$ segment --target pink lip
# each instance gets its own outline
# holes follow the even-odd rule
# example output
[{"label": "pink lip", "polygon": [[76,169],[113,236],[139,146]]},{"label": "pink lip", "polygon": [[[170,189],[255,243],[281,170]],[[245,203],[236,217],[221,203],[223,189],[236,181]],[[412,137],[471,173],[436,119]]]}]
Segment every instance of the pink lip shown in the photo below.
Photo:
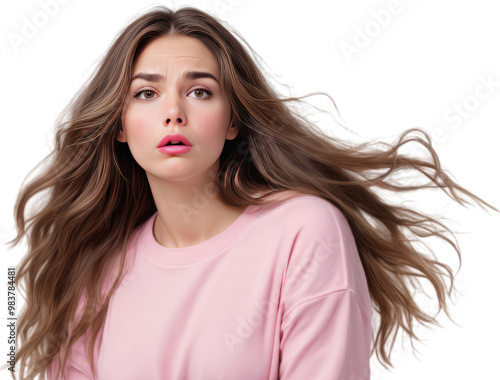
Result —
[{"label": "pink lip", "polygon": [[[165,154],[169,154],[169,155],[186,153],[192,149],[192,145],[187,138],[180,134],[169,134],[163,138],[160,142],[157,147],[160,152]],[[170,141],[181,142],[185,145],[171,145],[167,146],[166,144],[170,142]]]},{"label": "pink lip", "polygon": [[[181,142],[186,145],[183,146],[186,147],[192,147],[192,146],[188,139],[182,135],[177,133],[178,134],[170,134],[165,136],[160,142],[157,147],[157,148],[161,148],[165,146],[168,143],[172,141],[176,141]],[[169,146],[169,148],[172,147],[176,147],[174,146]],[[178,147],[183,147],[181,146],[180,146]]]},{"label": "pink lip", "polygon": [[186,146],[182,145],[178,146],[173,145],[171,146],[165,146],[158,148],[159,151],[165,154],[169,154],[169,155],[186,153],[192,149],[192,146]]}]

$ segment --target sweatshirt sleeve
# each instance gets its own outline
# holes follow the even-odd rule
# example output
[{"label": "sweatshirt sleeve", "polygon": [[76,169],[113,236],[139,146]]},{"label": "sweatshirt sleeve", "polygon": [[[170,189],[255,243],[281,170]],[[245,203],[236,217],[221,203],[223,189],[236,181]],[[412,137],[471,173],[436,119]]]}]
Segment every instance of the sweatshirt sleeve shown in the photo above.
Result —
[{"label": "sweatshirt sleeve", "polygon": [[283,316],[281,322],[279,380],[366,380],[370,378],[371,319],[370,310],[371,304],[366,279],[353,236],[348,224],[341,212],[327,201],[309,199],[309,202],[298,206],[301,217],[300,226],[294,237],[282,290]]},{"label": "sweatshirt sleeve", "polygon": [[331,293],[305,302],[293,310],[288,316],[282,325],[281,356],[279,379],[284,380],[298,380],[302,379],[317,380],[366,380],[370,378],[369,373],[370,328],[364,311],[360,305],[352,288]]},{"label": "sweatshirt sleeve", "polygon": [[[84,342],[85,333],[77,340],[71,348],[65,364],[65,366],[62,372],[62,380],[94,380],[94,378],[88,364],[86,357],[85,340]],[[48,368],[47,373],[47,380],[57,380],[56,376],[60,365],[59,356],[56,356]]]},{"label": "sweatshirt sleeve", "polygon": [[[72,346],[66,360],[65,366],[62,372],[62,379],[56,377],[61,364],[60,351],[55,357],[47,369],[47,380],[95,380],[89,361],[87,359],[87,348],[90,341],[90,336],[91,328],[89,328],[82,336],[80,336]],[[70,333],[82,316],[86,302],[85,291],[83,291],[79,299],[74,319],[69,326]],[[104,288],[101,292],[101,301],[100,305],[102,306],[105,299],[105,296],[112,286],[112,282],[115,278],[116,272],[110,272],[106,277],[104,283]],[[94,364],[97,368],[103,333],[102,327],[97,335],[96,344],[93,355]]]},{"label": "sweatshirt sleeve", "polygon": [[[76,342],[71,346],[70,351],[67,357],[65,365],[62,371],[62,377],[56,377],[62,361],[61,352],[56,355],[47,369],[47,380],[95,380],[87,359],[87,342],[89,335],[90,328],[88,331],[78,338]],[[82,312],[85,300],[84,295],[81,295],[77,308],[77,315]],[[70,322],[70,332],[76,325],[77,318],[75,318],[72,324]],[[97,352],[94,350],[94,362],[98,357]]]}]

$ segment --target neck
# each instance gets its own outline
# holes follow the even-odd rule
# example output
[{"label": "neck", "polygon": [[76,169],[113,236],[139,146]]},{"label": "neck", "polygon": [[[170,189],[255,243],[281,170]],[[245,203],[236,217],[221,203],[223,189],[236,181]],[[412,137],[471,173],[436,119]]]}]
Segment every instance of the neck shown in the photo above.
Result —
[{"label": "neck", "polygon": [[221,201],[218,195],[218,190],[214,183],[216,171],[208,170],[209,175],[174,181],[167,181],[147,174],[151,189],[158,212],[153,228],[155,238],[159,244],[166,247],[177,248],[198,244],[209,239],[221,232],[239,217],[246,207],[230,206]]}]

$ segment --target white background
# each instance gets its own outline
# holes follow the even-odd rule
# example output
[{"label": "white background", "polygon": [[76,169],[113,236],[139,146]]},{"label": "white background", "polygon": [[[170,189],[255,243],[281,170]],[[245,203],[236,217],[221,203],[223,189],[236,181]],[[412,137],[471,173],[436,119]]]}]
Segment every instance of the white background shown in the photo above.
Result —
[{"label": "white background", "polygon": [[[406,128],[419,127],[429,132],[442,165],[459,184],[499,209],[498,184],[500,109],[500,27],[497,1],[429,0],[373,1],[324,1],[202,0],[174,4],[196,6],[220,17],[236,28],[262,58],[274,79],[289,87],[280,87],[282,94],[302,95],[315,91],[325,91],[332,96],[347,127],[358,135],[359,140],[378,139],[393,143]],[[68,1],[48,14],[43,5],[51,1],[26,0],[22,2],[4,2],[1,6],[1,99],[2,135],[0,152],[3,172],[0,220],[2,295],[0,302],[1,325],[6,325],[7,266],[17,264],[24,253],[24,244],[8,251],[5,242],[15,237],[13,208],[21,184],[30,171],[53,147],[53,121],[88,76],[119,31],[134,17],[154,4],[172,5],[172,2],[152,3],[145,1]],[[438,318],[444,327],[428,329],[415,327],[423,342],[414,342],[419,353],[413,354],[407,336],[397,339],[392,358],[395,369],[387,371],[372,357],[372,379],[500,379],[497,363],[500,356],[499,301],[497,276],[500,260],[497,238],[500,231],[500,214],[477,207],[463,208],[435,190],[419,196],[422,209],[451,219],[449,226],[457,231],[463,262],[456,281],[462,295],[450,304],[452,317],[460,326],[454,325],[442,312]],[[458,258],[451,246],[429,241],[439,259],[458,271]],[[24,24],[36,21],[46,23],[16,48],[11,36],[22,36]],[[345,133],[331,119],[322,119],[321,125],[335,135]],[[0,355],[7,357],[7,329],[0,329]],[[326,97],[315,96],[305,100],[327,107]],[[0,379],[11,379],[7,370],[1,370]],[[428,308],[436,304],[424,299],[422,306]],[[419,144],[411,143],[410,149],[423,149]],[[459,117],[458,106],[467,112]],[[483,84],[490,81],[489,89]]]}]

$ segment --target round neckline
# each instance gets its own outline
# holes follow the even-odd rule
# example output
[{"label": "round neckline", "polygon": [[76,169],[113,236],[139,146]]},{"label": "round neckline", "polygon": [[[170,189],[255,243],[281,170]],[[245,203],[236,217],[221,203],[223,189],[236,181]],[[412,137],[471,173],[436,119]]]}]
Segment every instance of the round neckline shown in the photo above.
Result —
[{"label": "round neckline", "polygon": [[169,265],[183,265],[193,263],[212,255],[218,252],[232,243],[248,222],[254,218],[254,213],[262,206],[249,204],[245,209],[238,217],[235,221],[218,234],[204,241],[194,245],[183,247],[174,247],[176,248],[165,247],[158,243],[154,235],[153,230],[154,223],[159,211],[157,211],[145,222],[139,242],[144,252],[148,258],[158,264]]}]

